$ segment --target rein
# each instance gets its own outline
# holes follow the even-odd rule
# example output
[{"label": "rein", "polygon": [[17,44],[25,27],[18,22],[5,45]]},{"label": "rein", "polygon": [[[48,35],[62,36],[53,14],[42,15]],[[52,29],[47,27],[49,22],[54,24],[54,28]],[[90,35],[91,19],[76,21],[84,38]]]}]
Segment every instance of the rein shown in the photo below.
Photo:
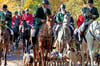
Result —
[{"label": "rein", "polygon": [[95,37],[89,29],[89,31],[90,33],[93,38],[93,40],[96,40]]}]

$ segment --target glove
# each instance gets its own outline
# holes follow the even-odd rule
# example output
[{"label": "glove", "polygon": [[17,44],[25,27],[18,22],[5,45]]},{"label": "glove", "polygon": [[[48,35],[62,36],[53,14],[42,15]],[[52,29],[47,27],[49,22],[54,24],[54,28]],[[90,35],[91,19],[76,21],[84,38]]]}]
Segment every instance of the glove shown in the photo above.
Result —
[{"label": "glove", "polygon": [[92,15],[92,18],[96,18],[96,15]]}]

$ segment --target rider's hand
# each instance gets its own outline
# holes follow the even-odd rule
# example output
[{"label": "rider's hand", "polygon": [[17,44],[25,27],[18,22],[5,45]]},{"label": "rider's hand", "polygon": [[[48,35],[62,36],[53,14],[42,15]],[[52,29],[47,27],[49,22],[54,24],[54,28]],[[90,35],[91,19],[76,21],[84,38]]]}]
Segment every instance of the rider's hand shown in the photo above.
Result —
[{"label": "rider's hand", "polygon": [[96,15],[92,15],[92,18],[96,18]]},{"label": "rider's hand", "polygon": [[46,20],[45,19],[41,19],[41,21],[43,24]]}]

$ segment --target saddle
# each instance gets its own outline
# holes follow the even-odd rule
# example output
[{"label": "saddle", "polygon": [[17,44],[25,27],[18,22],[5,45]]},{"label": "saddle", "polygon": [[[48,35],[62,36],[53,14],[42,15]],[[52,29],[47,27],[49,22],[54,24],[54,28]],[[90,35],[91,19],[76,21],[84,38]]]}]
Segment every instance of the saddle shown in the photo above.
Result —
[{"label": "saddle", "polygon": [[71,38],[73,35],[74,31],[74,27],[73,26],[69,26],[71,33]]}]

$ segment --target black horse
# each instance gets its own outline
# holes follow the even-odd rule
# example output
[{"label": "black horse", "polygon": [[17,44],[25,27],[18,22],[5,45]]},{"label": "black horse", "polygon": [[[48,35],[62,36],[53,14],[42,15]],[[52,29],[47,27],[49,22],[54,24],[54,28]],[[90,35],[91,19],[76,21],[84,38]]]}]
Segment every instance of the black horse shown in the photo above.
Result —
[{"label": "black horse", "polygon": [[16,18],[15,25],[12,29],[14,33],[13,42],[15,42],[16,46],[16,48],[18,48],[18,44],[19,40],[18,41],[19,33],[19,27],[20,23],[18,18],[17,20]]},{"label": "black horse", "polygon": [[26,23],[26,20],[24,20],[22,21],[21,34],[22,38],[24,47],[23,48],[24,53],[25,52],[29,52],[29,48],[28,48],[30,44],[30,34],[31,26]]}]

